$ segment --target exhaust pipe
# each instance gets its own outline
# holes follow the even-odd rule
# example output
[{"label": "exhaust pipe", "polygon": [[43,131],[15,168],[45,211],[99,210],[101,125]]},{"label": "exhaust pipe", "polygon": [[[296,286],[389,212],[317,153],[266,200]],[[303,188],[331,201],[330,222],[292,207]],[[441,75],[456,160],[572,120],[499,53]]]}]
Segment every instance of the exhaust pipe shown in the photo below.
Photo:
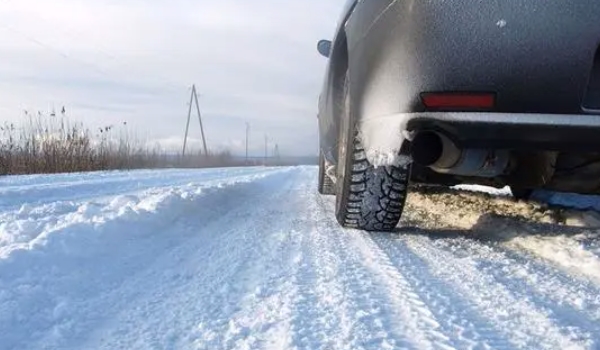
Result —
[{"label": "exhaust pipe", "polygon": [[411,143],[411,153],[413,161],[417,164],[428,167],[434,164],[442,156],[443,150],[443,142],[441,137],[437,133],[427,131],[423,132],[419,132],[414,138]]},{"label": "exhaust pipe", "polygon": [[430,131],[422,131],[416,135],[411,144],[411,152],[414,163],[430,168],[439,173],[467,176],[488,177],[494,177],[503,174],[509,166],[509,152],[504,150],[468,149],[461,149],[450,139],[441,133]]}]

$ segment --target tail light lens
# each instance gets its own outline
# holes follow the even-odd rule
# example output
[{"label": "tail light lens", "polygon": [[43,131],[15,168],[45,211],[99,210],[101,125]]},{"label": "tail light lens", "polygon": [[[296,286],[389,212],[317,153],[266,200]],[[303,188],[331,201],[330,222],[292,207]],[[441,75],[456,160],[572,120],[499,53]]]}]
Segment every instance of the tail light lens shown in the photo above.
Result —
[{"label": "tail light lens", "polygon": [[446,92],[442,93],[421,93],[421,99],[426,108],[432,110],[490,110],[494,108],[496,97],[494,93],[471,93]]}]

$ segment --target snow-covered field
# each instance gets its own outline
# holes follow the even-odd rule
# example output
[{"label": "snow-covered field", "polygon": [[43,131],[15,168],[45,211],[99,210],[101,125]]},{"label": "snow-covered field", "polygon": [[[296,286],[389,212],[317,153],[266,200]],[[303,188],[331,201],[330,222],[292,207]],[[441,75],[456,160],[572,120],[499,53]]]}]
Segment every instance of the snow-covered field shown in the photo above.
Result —
[{"label": "snow-covered field", "polygon": [[600,239],[594,215],[550,209],[536,203],[516,203],[504,196],[454,190],[412,192],[401,227],[393,234],[369,234],[339,228],[334,218],[334,198],[316,195],[316,167],[146,171],[43,176],[11,177],[0,179],[0,349],[458,349],[600,349]]}]

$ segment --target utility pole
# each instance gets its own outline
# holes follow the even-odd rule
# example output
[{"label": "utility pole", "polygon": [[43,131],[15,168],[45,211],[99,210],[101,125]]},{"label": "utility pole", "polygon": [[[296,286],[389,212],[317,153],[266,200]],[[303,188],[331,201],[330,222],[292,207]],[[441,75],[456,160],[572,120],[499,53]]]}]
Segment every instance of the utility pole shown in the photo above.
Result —
[{"label": "utility pole", "polygon": [[191,117],[192,105],[195,100],[198,117],[200,126],[203,145],[204,153],[206,155],[208,155],[207,146],[203,126],[196,89],[194,84],[192,86],[192,90],[190,98],[188,113],[186,128],[182,153],[183,156],[185,156],[186,147],[187,145],[187,141],[189,130],[189,126]]},{"label": "utility pole", "polygon": [[208,156],[208,154],[205,136],[203,126],[200,110],[198,101],[198,97],[196,91],[195,85],[193,85],[192,90],[195,99],[198,116],[200,126],[201,130],[202,139],[204,151],[205,156]]},{"label": "utility pole", "polygon": [[191,114],[193,99],[193,91],[192,89],[192,93],[190,96],[189,106],[187,120],[185,132],[184,141],[183,145],[182,156],[185,156],[185,154],[187,143],[188,134],[189,130],[189,126],[190,122]]},{"label": "utility pole", "polygon": [[249,135],[250,125],[247,121],[246,124],[246,129],[245,148],[245,162],[247,166],[248,164],[248,153],[249,139]]},{"label": "utility pole", "polygon": [[281,165],[279,164],[280,160],[280,157],[278,144],[275,144],[274,150],[273,152],[273,156],[275,163],[275,165]]},{"label": "utility pole", "polygon": [[265,167],[267,165],[268,151],[268,137],[265,133],[265,141],[264,158],[264,163]]}]

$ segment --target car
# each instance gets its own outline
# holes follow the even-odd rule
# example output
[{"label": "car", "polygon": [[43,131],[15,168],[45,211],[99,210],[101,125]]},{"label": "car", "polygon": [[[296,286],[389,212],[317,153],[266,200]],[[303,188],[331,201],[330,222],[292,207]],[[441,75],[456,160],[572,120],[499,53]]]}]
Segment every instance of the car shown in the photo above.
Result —
[{"label": "car", "polygon": [[318,191],[324,195],[335,195],[336,219],[342,226],[370,231],[389,231],[397,228],[411,183],[451,186],[465,183],[501,187],[509,186],[516,198],[525,199],[536,189],[587,194],[600,194],[600,0],[567,1],[529,0],[525,1],[435,0],[348,0],[345,5],[332,40],[319,40],[317,50],[328,59],[318,105],[319,145],[320,153]]}]

